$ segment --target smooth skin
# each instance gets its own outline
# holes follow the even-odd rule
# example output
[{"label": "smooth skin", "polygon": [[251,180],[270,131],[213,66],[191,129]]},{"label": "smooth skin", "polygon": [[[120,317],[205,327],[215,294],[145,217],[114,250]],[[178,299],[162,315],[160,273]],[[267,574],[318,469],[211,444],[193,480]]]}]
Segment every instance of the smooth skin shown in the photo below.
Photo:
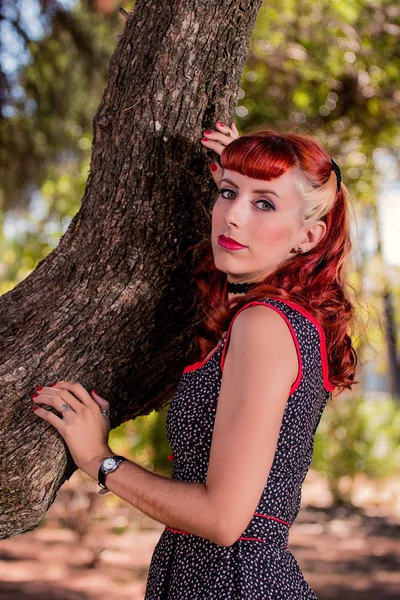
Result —
[{"label": "smooth skin", "polygon": [[[292,384],[296,380],[299,366],[295,344],[286,322],[271,307],[258,305],[244,309],[234,320],[229,338],[215,420],[206,483],[185,482],[156,474],[129,460],[122,462],[116,471],[107,475],[106,484],[108,489],[154,519],[172,528],[202,537],[222,546],[232,545],[246,528],[252,518],[269,475],[275,452],[283,415]],[[322,221],[307,229],[302,227],[298,219],[300,200],[295,193],[293,175],[290,171],[280,178],[268,182],[252,179],[235,172],[219,169],[213,173],[215,184],[226,186],[221,177],[227,177],[236,185],[225,183],[234,193],[220,194],[213,208],[211,241],[217,268],[226,273],[229,281],[240,282],[258,280],[292,255],[290,250],[300,244],[307,252],[325,235],[326,226]],[[108,444],[108,418],[101,415],[100,408],[109,408],[109,401],[93,393],[89,394],[79,383],[63,381],[41,389],[33,400],[43,406],[36,411],[37,415],[55,427],[64,438],[78,467],[96,480],[101,460],[114,454]],[[218,131],[207,135],[211,140],[202,144],[218,153],[239,133],[233,123],[231,128],[217,125]],[[238,252],[224,250],[216,241],[221,233],[247,246]],[[73,408],[61,418],[45,409],[46,404],[60,410],[65,400]],[[255,194],[254,190],[268,188],[279,194],[280,200],[272,194]],[[273,202],[277,210],[266,209],[266,202]]]}]

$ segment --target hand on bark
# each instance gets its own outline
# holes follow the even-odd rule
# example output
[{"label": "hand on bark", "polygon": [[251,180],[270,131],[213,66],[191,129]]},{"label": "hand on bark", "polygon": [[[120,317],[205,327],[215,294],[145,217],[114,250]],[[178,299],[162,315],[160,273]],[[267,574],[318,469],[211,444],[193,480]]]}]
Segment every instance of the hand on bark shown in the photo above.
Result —
[{"label": "hand on bark", "polygon": [[[221,155],[225,147],[235,139],[240,137],[235,123],[233,121],[231,128],[219,122],[217,122],[218,131],[204,131],[204,136],[201,141],[201,142],[205,147],[214,151],[219,155]],[[216,185],[219,189],[222,177],[222,167],[217,163],[213,163],[210,167],[213,178]]]},{"label": "hand on bark", "polygon": [[[101,409],[109,410],[109,402],[102,398],[93,390],[90,395],[82,385],[74,382],[61,381],[46,387],[39,387],[32,399],[36,404],[51,406],[61,413],[61,417],[41,407],[34,407],[35,414],[55,427],[66,442],[76,466],[84,470],[84,466],[101,456],[109,456],[113,454],[108,445],[108,441],[110,429],[110,418],[102,414]],[[67,404],[69,409],[65,410]]]}]

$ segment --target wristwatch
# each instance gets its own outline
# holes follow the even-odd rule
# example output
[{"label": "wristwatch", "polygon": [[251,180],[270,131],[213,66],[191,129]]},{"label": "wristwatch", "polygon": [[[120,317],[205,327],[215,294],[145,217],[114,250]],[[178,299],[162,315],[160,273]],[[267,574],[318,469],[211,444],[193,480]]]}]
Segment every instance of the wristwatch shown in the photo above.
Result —
[{"label": "wristwatch", "polygon": [[98,484],[102,489],[97,493],[104,494],[110,491],[105,485],[105,478],[107,474],[116,470],[121,462],[128,459],[122,456],[114,455],[103,459],[99,468],[98,473]]}]

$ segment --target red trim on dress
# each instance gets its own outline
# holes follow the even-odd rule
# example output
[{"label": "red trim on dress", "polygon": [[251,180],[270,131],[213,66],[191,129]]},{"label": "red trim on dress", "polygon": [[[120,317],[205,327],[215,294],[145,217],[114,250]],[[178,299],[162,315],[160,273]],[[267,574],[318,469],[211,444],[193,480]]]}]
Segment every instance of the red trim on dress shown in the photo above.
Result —
[{"label": "red trim on dress", "polygon": [[[255,512],[253,516],[257,516],[277,521],[290,527],[291,524],[283,520],[273,516],[260,514]],[[242,536],[237,539],[239,540],[252,541],[256,541],[269,542],[270,540],[252,537],[244,537]],[[172,532],[181,534],[194,535],[189,532],[184,531],[175,529],[170,527],[166,525],[164,528]],[[284,548],[288,548],[285,545]]]},{"label": "red trim on dress", "polygon": [[222,344],[221,342],[214,350],[211,355],[210,355],[205,359],[202,361],[197,362],[193,364],[186,366],[183,371],[184,373],[196,370],[208,362],[212,357],[219,349]]},{"label": "red trim on dress", "polygon": [[[333,392],[336,387],[329,380],[329,370],[327,353],[326,348],[326,337],[322,325],[313,317],[309,311],[299,304],[290,300],[283,300],[271,297],[270,300],[276,300],[291,307],[309,320],[317,329],[319,335],[322,370],[322,374],[325,387],[329,392]],[[228,338],[232,324],[236,316],[243,310],[249,306],[260,304],[272,308],[281,314],[287,322],[287,317],[279,309],[264,302],[258,301],[254,302],[250,302],[241,308],[234,316],[229,327],[225,340]],[[207,363],[219,349],[222,344],[220,344],[208,358],[202,361],[197,362],[192,365],[188,365],[183,372],[186,373],[190,371],[194,371]],[[290,390],[291,395],[296,389],[296,383],[300,384],[300,370],[297,378]],[[226,343],[222,353],[221,363],[223,368],[223,359],[225,361]],[[296,350],[299,354],[297,338],[295,335]],[[291,324],[289,326],[293,335],[293,330]],[[302,367],[301,358],[300,365]]]},{"label": "red trim on dress", "polygon": [[[317,329],[320,341],[320,349],[323,379],[325,387],[328,391],[333,392],[336,388],[329,380],[329,370],[326,346],[326,338],[325,333],[321,325],[311,314],[308,310],[296,303],[291,301],[284,301],[279,298],[271,298],[269,299],[278,301],[291,307],[310,320]],[[300,384],[302,373],[302,362],[297,337],[291,324],[286,316],[277,308],[271,305],[261,301],[254,301],[243,306],[234,316],[231,322],[226,336],[224,341],[227,340],[235,317],[243,310],[249,306],[260,304],[271,308],[280,313],[288,324],[294,339],[299,360],[299,370],[298,375],[290,390],[290,396],[294,393]],[[194,371],[206,364],[219,349],[222,344],[219,344],[210,356],[202,361],[197,362],[191,365],[186,366],[183,373]],[[221,359],[221,371],[223,368],[224,360],[227,344],[225,343]]]},{"label": "red trim on dress", "polygon": [[269,519],[274,520],[283,524],[289,527],[291,526],[291,524],[279,518],[273,516],[260,514],[261,513],[254,513],[253,517],[254,516],[256,516],[265,518]]},{"label": "red trim on dress", "polygon": [[328,391],[335,391],[336,386],[331,383],[329,379],[329,369],[327,355],[326,343],[326,339],[325,332],[322,326],[311,314],[308,310],[294,302],[290,301],[282,301],[277,298],[274,300],[278,300],[290,306],[299,312],[313,323],[317,329],[320,337],[320,349],[322,366],[323,376],[325,386]]},{"label": "red trim on dress", "polygon": [[[292,385],[290,389],[289,396],[291,396],[298,388],[300,384],[302,377],[303,370],[302,365],[302,360],[298,341],[297,336],[293,327],[288,317],[279,309],[264,302],[260,301],[256,301],[247,304],[242,307],[234,316],[229,326],[227,334],[225,340],[228,340],[229,335],[234,321],[237,316],[243,310],[250,306],[257,305],[262,305],[271,308],[277,312],[283,317],[289,328],[291,332],[293,339],[295,343],[298,360],[299,367],[298,368],[298,374],[295,381]],[[226,342],[222,353],[220,367],[222,372],[225,360],[225,355],[227,348],[227,344]]]},{"label": "red trim on dress", "polygon": [[[289,527],[291,526],[291,524],[279,518],[273,516],[261,514],[259,513],[254,513],[253,516],[256,516],[272,520],[274,520],[283,524]],[[180,530],[174,529],[166,525],[166,529],[178,533],[191,535],[193,535],[188,532]],[[247,539],[251,539],[249,538],[244,538]],[[241,539],[243,538],[239,538],[237,539]],[[258,538],[253,538],[256,539]]]}]

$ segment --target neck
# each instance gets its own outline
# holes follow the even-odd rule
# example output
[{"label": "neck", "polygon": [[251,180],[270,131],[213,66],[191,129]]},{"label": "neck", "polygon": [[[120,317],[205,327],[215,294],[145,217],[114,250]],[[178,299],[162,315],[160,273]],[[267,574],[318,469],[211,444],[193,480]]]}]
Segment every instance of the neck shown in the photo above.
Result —
[{"label": "neck", "polygon": [[229,301],[233,299],[238,299],[246,294],[250,290],[252,286],[255,282],[244,282],[238,283],[232,282],[228,280],[227,282],[228,298]]}]

